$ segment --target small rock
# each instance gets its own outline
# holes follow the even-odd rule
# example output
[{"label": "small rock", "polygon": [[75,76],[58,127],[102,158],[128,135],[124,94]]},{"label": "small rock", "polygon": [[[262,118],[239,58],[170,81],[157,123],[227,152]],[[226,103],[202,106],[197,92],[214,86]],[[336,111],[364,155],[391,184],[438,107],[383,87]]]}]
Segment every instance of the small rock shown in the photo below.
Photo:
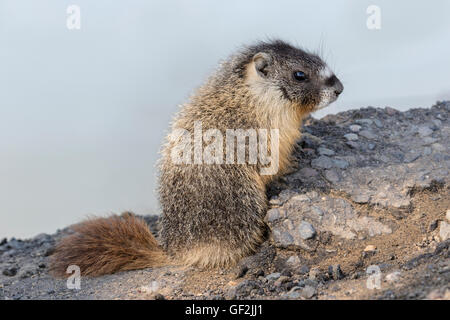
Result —
[{"label": "small rock", "polygon": [[326,156],[323,155],[311,161],[311,165],[316,168],[320,168],[329,169],[333,167],[333,163],[332,159]]},{"label": "small rock", "polygon": [[435,230],[436,228],[437,230],[438,224],[438,220],[435,220],[431,222],[428,228],[428,232],[431,232]]},{"label": "small rock", "polygon": [[387,274],[385,280],[386,278],[386,281],[391,283],[400,281],[401,276],[401,272],[399,271],[394,271],[394,272]]},{"label": "small rock", "polygon": [[333,166],[341,169],[346,169],[349,165],[349,163],[347,161],[339,159],[333,159]]},{"label": "small rock", "polygon": [[358,135],[353,133],[347,133],[349,134],[345,134],[344,137],[345,138],[349,141],[354,141],[358,140]]},{"label": "small rock", "polygon": [[367,139],[372,140],[376,139],[376,135],[370,131],[368,130],[363,130],[359,132],[359,135]]},{"label": "small rock", "polygon": [[316,232],[313,226],[309,223],[305,221],[302,221],[299,226],[298,229],[299,234],[301,238],[305,240],[313,238],[315,236]]},{"label": "small rock", "polygon": [[306,299],[311,299],[316,293],[316,289],[314,287],[307,285],[302,290],[300,294],[300,296]]},{"label": "small rock", "polygon": [[268,280],[272,280],[274,281],[278,279],[279,277],[280,279],[281,273],[277,272],[276,273],[272,273],[266,276],[267,281]]},{"label": "small rock", "polygon": [[357,132],[356,133],[360,131],[361,127],[360,125],[352,125],[348,128],[353,132]]},{"label": "small rock", "polygon": [[375,119],[373,120],[375,124],[378,128],[382,128],[383,126],[382,122],[378,119]]},{"label": "small rock", "polygon": [[440,235],[441,241],[445,241],[450,238],[450,224],[444,221],[441,221],[440,226],[439,237]]},{"label": "small rock", "polygon": [[370,150],[374,150],[376,146],[377,145],[373,143],[369,143],[368,145],[368,149]]},{"label": "small rock", "polygon": [[272,222],[277,220],[281,217],[279,209],[275,208],[268,210],[267,215],[267,220],[268,222]]},{"label": "small rock", "polygon": [[446,212],[446,218],[450,223],[450,210],[449,208]]},{"label": "small rock", "polygon": [[359,119],[355,121],[356,123],[360,124],[371,125],[373,124],[373,120],[369,119]]},{"label": "small rock", "polygon": [[272,233],[273,235],[274,241],[279,245],[283,247],[291,245],[294,243],[294,239],[290,233],[286,231],[284,231],[277,229],[273,229]]},{"label": "small rock", "polygon": [[274,196],[276,197],[272,197],[269,201],[270,204],[273,205],[280,205],[281,203],[279,199],[277,198],[279,197]]},{"label": "small rock", "polygon": [[300,176],[308,178],[313,177],[318,175],[318,172],[314,169],[307,167],[300,169],[299,172]]},{"label": "small rock", "polygon": [[373,245],[369,245],[365,247],[364,252],[371,252],[376,251],[376,247]]},{"label": "small rock", "polygon": [[326,170],[325,173],[325,178],[329,181],[333,183],[335,183],[339,182],[340,179],[338,174],[335,170],[331,169],[332,170]]},{"label": "small rock", "polygon": [[346,144],[353,149],[358,149],[360,146],[357,142],[353,141],[347,141]]},{"label": "small rock", "polygon": [[286,260],[286,264],[290,266],[291,267],[295,268],[300,266],[301,264],[300,258],[296,255],[292,255],[294,256],[289,257],[287,261]]},{"label": "small rock", "polygon": [[331,156],[335,155],[335,152],[334,151],[324,147],[319,147],[318,150],[319,154],[322,155]]}]

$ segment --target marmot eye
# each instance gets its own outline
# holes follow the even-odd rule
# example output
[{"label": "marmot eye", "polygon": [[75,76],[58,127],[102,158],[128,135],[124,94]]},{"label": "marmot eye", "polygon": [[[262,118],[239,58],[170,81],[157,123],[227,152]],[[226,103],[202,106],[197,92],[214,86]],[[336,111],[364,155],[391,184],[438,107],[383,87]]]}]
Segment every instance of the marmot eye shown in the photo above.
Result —
[{"label": "marmot eye", "polygon": [[303,81],[307,79],[307,77],[305,73],[301,71],[297,71],[293,73],[294,77],[297,81]]}]

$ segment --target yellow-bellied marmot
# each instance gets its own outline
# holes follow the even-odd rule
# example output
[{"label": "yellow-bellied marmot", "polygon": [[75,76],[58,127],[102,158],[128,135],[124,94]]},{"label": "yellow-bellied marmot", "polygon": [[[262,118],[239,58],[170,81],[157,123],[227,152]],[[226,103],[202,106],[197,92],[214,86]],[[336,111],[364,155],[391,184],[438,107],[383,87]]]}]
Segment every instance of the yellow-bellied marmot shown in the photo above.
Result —
[{"label": "yellow-bellied marmot", "polygon": [[[284,172],[289,166],[291,152],[300,135],[299,129],[303,118],[310,113],[326,106],[335,100],[343,90],[343,85],[318,56],[277,40],[248,46],[225,61],[214,75],[201,86],[179,112],[172,125],[172,131],[163,148],[160,164],[159,191],[162,214],[161,247],[157,242],[143,220],[130,214],[91,219],[74,226],[74,233],[62,239],[53,253],[51,270],[57,275],[64,275],[68,265],[79,265],[82,275],[96,275],[168,264],[182,264],[206,267],[231,266],[241,258],[252,253],[263,240],[266,229],[264,218],[267,208],[266,187],[269,182]],[[276,172],[263,173],[263,161],[250,163],[251,152],[244,149],[246,162],[236,162],[235,156],[239,153],[239,143],[228,145],[228,131],[240,130],[246,134],[244,147],[250,148],[252,128],[259,133],[272,129],[278,129],[278,134],[262,140],[270,144],[270,154],[277,154]],[[208,141],[216,142],[211,162],[203,153]],[[231,152],[232,158],[226,158],[220,151]],[[216,141],[221,137],[227,136],[227,142]],[[198,136],[195,132],[199,127],[203,130]],[[176,162],[175,158],[185,161]]]}]

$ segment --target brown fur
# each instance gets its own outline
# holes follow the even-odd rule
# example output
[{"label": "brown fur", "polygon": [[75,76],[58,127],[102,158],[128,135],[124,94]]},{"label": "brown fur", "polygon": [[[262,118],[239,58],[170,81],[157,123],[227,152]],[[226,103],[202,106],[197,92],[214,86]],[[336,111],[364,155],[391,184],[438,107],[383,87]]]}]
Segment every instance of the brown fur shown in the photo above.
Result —
[{"label": "brown fur", "polygon": [[107,218],[93,218],[76,225],[72,226],[74,233],[62,239],[58,244],[54,253],[51,257],[51,272],[56,276],[67,276],[66,270],[69,265],[79,265],[82,276],[95,276],[113,273],[118,271],[138,269],[156,266],[161,266],[168,263],[168,258],[151,233],[145,221],[131,214],[124,214],[120,216],[114,215]]}]

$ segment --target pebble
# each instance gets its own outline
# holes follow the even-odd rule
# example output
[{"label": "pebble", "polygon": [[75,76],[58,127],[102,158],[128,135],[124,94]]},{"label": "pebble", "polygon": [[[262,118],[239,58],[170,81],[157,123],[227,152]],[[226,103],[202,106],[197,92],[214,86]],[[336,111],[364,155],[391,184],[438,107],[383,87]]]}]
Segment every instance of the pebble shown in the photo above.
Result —
[{"label": "pebble", "polygon": [[450,223],[450,210],[449,208],[446,212],[446,218]]},{"label": "pebble", "polygon": [[301,238],[305,240],[313,238],[316,234],[316,232],[313,226],[309,223],[305,221],[302,221],[299,226],[298,229],[299,234]]},{"label": "pebble", "polygon": [[329,169],[333,167],[333,160],[327,156],[326,156],[323,155],[319,157],[311,161],[311,165],[314,167],[319,168]]},{"label": "pebble", "polygon": [[441,241],[445,241],[450,238],[450,224],[444,221],[441,221],[440,226],[439,237],[440,235]]},{"label": "pebble", "polygon": [[281,215],[280,214],[280,210],[276,208],[275,208],[268,210],[267,215],[267,221],[272,222],[276,221],[276,220],[280,219]]},{"label": "pebble", "polygon": [[300,296],[306,299],[311,299],[316,293],[316,289],[314,287],[307,285],[301,291]]},{"label": "pebble", "polygon": [[399,271],[394,271],[394,272],[387,274],[385,280],[386,278],[386,281],[391,283],[400,281],[401,276],[401,272]]},{"label": "pebble", "polygon": [[313,177],[318,175],[318,174],[317,170],[307,167],[300,169],[299,172],[300,176],[308,178]]},{"label": "pebble", "polygon": [[372,140],[376,139],[376,135],[372,132],[368,130],[363,130],[359,132],[359,135],[367,139]]},{"label": "pebble", "polygon": [[353,141],[347,141],[346,144],[350,147],[354,149],[358,149],[360,146],[357,142]]},{"label": "pebble", "polygon": [[428,228],[428,232],[431,232],[435,230],[436,228],[437,230],[438,224],[438,220],[433,220],[430,224]]},{"label": "pebble", "polygon": [[300,258],[296,255],[293,255],[287,259],[286,264],[294,268],[299,267],[301,264]]},{"label": "pebble", "polygon": [[277,272],[276,273],[272,273],[266,276],[267,281],[268,280],[272,280],[274,281],[280,278],[281,274],[282,273]]},{"label": "pebble", "polygon": [[351,131],[356,133],[360,131],[362,127],[359,125],[351,125],[349,128]]},{"label": "pebble", "polygon": [[331,169],[332,170],[326,170],[325,173],[325,178],[329,181],[333,183],[335,183],[339,182],[340,179],[339,176],[336,171]]},{"label": "pebble", "polygon": [[322,155],[331,156],[335,155],[335,152],[333,150],[323,147],[319,147],[318,150],[319,154]]},{"label": "pebble", "polygon": [[369,252],[376,251],[376,246],[372,245],[369,245],[365,247],[364,252]]},{"label": "pebble", "polygon": [[345,134],[344,137],[345,138],[349,141],[354,141],[358,140],[358,135],[353,133],[347,133],[349,134]]},{"label": "pebble", "polygon": [[371,125],[373,124],[373,120],[369,119],[359,119],[355,121],[356,123],[360,124]]},{"label": "pebble", "polygon": [[350,164],[346,161],[341,159],[333,159],[333,166],[341,169],[346,169],[349,165]]}]

